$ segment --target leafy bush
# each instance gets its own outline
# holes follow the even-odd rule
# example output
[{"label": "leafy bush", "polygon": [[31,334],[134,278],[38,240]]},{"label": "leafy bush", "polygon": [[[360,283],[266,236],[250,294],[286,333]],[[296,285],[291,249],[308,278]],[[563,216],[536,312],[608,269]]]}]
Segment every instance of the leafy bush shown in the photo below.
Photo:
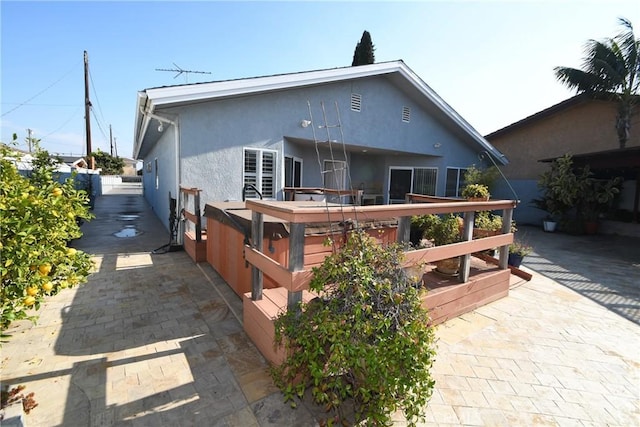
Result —
[{"label": "leafy bush", "polygon": [[461,194],[463,198],[471,199],[469,198],[489,199],[490,195],[489,189],[486,185],[480,184],[467,184],[463,189]]},{"label": "leafy bush", "polygon": [[491,166],[485,169],[478,169],[475,165],[471,165],[466,169],[464,173],[463,178],[465,185],[476,184],[483,185],[490,189],[492,188],[495,182],[499,176],[500,172],[496,166]]},{"label": "leafy bush", "polygon": [[423,417],[426,405],[432,394],[434,385],[430,372],[435,357],[434,334],[426,310],[421,307],[420,294],[421,288],[416,279],[407,275],[401,265],[402,251],[399,245],[381,246],[363,232],[353,232],[340,252],[326,258],[321,267],[315,267],[310,289],[323,296],[284,313],[276,319],[276,346],[284,345],[288,356],[282,365],[271,369],[274,381],[284,393],[287,401],[303,396],[309,387],[313,401],[336,414],[329,422],[338,421],[348,423],[345,408],[353,408],[354,422],[366,421],[373,425],[388,425],[394,412],[400,408],[411,425]]},{"label": "leafy bush", "polygon": [[125,164],[123,159],[117,156],[113,156],[108,153],[101,151],[99,148],[96,152],[92,152],[90,156],[94,158],[96,168],[102,169],[102,174],[107,175],[120,175],[123,173]]},{"label": "leafy bush", "polygon": [[13,320],[28,318],[27,309],[38,309],[45,296],[56,294],[59,290],[85,281],[92,264],[89,255],[67,246],[68,242],[82,235],[77,220],[91,218],[87,205],[88,200],[85,192],[76,190],[71,178],[60,184],[54,175],[54,162],[46,151],[37,149],[30,176],[21,176],[17,169],[12,150],[3,145],[0,151],[0,239],[0,250],[2,254],[0,265],[1,286],[0,330],[5,330]]}]

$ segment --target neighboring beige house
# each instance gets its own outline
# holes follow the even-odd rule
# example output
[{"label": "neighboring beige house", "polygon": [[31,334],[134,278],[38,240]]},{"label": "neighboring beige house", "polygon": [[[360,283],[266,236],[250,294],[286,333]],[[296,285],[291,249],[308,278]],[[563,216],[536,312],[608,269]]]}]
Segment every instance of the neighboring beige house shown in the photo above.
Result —
[{"label": "neighboring beige house", "polygon": [[[619,144],[615,127],[617,104],[613,101],[591,98],[585,95],[578,95],[485,136],[486,139],[509,159],[509,164],[500,167],[518,195],[522,203],[515,213],[517,221],[523,223],[538,223],[545,213],[531,207],[531,200],[538,196],[537,181],[539,176],[549,168],[549,163],[540,162],[541,160],[559,157],[565,154],[578,155],[619,149]],[[632,164],[631,169],[627,168],[620,207],[632,210],[635,196],[635,176]],[[626,145],[628,154],[637,157],[640,153],[640,114],[636,113],[632,118],[630,138]],[[498,197],[507,197],[510,193],[505,185],[500,187]]]},{"label": "neighboring beige house", "polygon": [[121,158],[124,162],[123,172],[122,176],[136,176],[137,174],[137,169],[139,169],[137,166],[139,162],[139,161],[134,159],[123,157]]}]

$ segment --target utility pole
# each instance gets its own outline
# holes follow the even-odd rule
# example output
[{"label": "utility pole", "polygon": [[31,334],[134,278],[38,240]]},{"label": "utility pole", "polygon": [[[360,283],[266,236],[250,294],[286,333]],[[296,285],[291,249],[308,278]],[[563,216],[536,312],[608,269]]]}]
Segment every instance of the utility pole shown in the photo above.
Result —
[{"label": "utility pole", "polygon": [[114,138],[113,149],[114,147],[114,154],[111,155],[117,157],[118,157],[117,150],[117,138]]},{"label": "utility pole", "polygon": [[95,160],[93,156],[91,156],[92,151],[91,140],[90,118],[90,114],[91,104],[89,96],[89,89],[88,66],[88,54],[86,50],[84,52],[84,76],[85,98],[85,124],[86,136],[87,156],[89,156],[89,165],[92,170],[95,169]]},{"label": "utility pole", "polygon": [[113,138],[112,133],[112,126],[110,125],[109,124],[110,142],[110,154],[113,158],[114,152]]},{"label": "utility pole", "polygon": [[29,153],[33,152],[32,151],[32,131],[31,129],[27,129],[28,135],[27,140]]}]

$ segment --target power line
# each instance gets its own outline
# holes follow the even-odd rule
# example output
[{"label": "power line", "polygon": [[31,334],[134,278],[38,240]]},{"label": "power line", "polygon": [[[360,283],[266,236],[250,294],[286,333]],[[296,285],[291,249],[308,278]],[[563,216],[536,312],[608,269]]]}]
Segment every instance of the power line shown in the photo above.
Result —
[{"label": "power line", "polygon": [[76,63],[70,70],[57,80],[48,86],[47,87],[25,101],[19,104],[15,107],[6,112],[3,113],[0,117],[3,117],[12,112],[25,105],[49,89],[54,86],[68,76],[74,70],[77,65]]},{"label": "power line", "polygon": [[[93,91],[100,115],[104,123],[105,122],[107,121],[104,118],[103,112],[99,100],[92,77],[92,74],[90,68],[89,71],[89,77]],[[94,116],[95,118],[95,113]]]},{"label": "power line", "polygon": [[100,123],[95,113],[94,108],[90,108],[90,110],[94,117],[98,126],[98,127],[102,134],[105,139],[108,139],[105,132],[100,124]]},{"label": "power line", "polygon": [[60,126],[54,130],[42,137],[43,140],[49,136],[55,133],[66,126],[72,119],[74,119],[82,108],[82,106],[78,106],[80,107],[77,107],[72,116],[67,120]]},{"label": "power line", "polygon": [[10,105],[14,106],[14,105],[35,106],[56,107],[77,107],[77,105],[75,104],[49,104],[29,103],[1,103],[0,105]]}]

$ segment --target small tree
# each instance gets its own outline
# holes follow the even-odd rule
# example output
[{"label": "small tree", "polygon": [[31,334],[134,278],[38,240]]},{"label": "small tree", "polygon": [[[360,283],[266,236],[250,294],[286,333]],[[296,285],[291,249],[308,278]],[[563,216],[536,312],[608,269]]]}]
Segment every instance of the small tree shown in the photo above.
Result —
[{"label": "small tree", "polygon": [[117,156],[113,156],[108,153],[102,151],[98,149],[97,151],[89,155],[94,157],[95,163],[96,168],[101,168],[103,174],[108,175],[119,175],[123,173],[124,169],[124,160]]},{"label": "small tree", "polygon": [[352,66],[371,64],[375,63],[375,58],[374,51],[375,49],[369,32],[365,30],[361,38],[360,42],[357,43],[354,53],[352,62]]},{"label": "small tree", "polygon": [[358,230],[349,236],[343,248],[326,259],[320,267],[315,268],[310,289],[323,297],[282,314],[275,321],[276,345],[284,345],[288,356],[282,365],[273,368],[272,373],[275,382],[284,393],[286,401],[301,398],[309,386],[314,402],[338,413],[329,423],[334,421],[349,422],[345,414],[345,407],[351,401],[356,423],[365,420],[372,425],[389,425],[392,413],[401,408],[411,426],[423,416],[426,405],[432,394],[434,381],[429,373],[435,357],[434,336],[427,312],[421,306],[419,281],[405,273],[401,265],[402,251],[399,245],[381,246],[364,232]]},{"label": "small tree", "polygon": [[631,22],[623,18],[619,18],[623,31],[615,37],[601,41],[589,40],[585,47],[585,57],[582,70],[569,67],[558,67],[554,69],[556,78],[563,84],[579,93],[584,93],[600,96],[614,100],[618,103],[618,111],[615,124],[620,149],[625,147],[629,137],[633,113],[637,102],[640,85],[640,40],[635,37]]},{"label": "small tree", "polygon": [[73,177],[62,182],[58,181],[54,168],[57,161],[52,159],[47,152],[36,148],[33,169],[28,177],[21,175],[16,166],[15,153],[8,147],[3,145],[0,149],[0,233],[0,251],[2,255],[0,266],[0,331],[5,330],[13,321],[29,317],[28,310],[39,309],[40,304],[47,296],[54,295],[62,289],[85,282],[92,264],[89,255],[68,246],[68,242],[83,235],[76,220],[93,218],[88,209],[86,192],[76,190]]}]

